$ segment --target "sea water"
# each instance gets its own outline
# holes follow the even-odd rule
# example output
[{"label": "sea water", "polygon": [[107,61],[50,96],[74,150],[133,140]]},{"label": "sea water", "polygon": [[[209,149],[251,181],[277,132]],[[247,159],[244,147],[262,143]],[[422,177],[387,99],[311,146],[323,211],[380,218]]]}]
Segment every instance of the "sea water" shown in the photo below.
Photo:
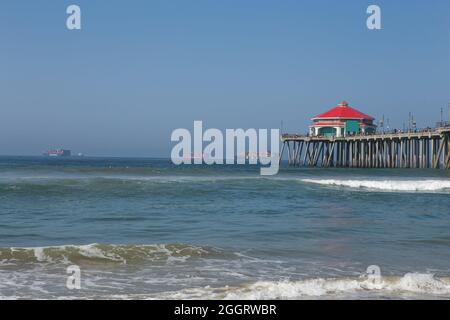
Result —
[{"label": "sea water", "polygon": [[[33,298],[67,299],[76,298],[131,299],[351,299],[355,298],[376,299],[450,298],[450,170],[343,169],[293,168],[282,167],[277,176],[259,176],[259,166],[231,165],[212,166],[192,165],[176,166],[166,159],[5,157],[0,157],[0,299]],[[81,272],[80,290],[67,288],[67,266],[77,265]],[[375,282],[365,271],[374,264],[382,274]]]}]

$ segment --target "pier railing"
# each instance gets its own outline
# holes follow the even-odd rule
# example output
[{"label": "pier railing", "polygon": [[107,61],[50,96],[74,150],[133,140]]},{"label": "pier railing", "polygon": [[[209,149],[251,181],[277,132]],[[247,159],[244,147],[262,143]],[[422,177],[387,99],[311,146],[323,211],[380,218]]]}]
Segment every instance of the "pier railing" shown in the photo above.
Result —
[{"label": "pier railing", "polygon": [[441,122],[438,124],[446,124],[432,128],[428,127],[428,128],[405,130],[400,130],[396,129],[392,130],[378,131],[373,133],[359,134],[348,134],[344,136],[338,137],[334,136],[316,135],[302,134],[298,133],[292,134],[285,133],[281,135],[281,140],[292,139],[303,139],[307,138],[316,139],[324,139],[331,140],[342,139],[365,138],[383,137],[386,138],[397,137],[420,136],[440,135],[443,132],[450,131],[450,122]]}]

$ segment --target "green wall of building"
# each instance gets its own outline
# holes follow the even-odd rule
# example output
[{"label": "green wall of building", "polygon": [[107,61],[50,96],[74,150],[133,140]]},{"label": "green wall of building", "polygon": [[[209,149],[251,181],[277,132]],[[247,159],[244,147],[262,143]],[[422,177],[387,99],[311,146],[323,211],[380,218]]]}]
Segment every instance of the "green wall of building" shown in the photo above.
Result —
[{"label": "green wall of building", "polygon": [[319,130],[319,135],[322,135],[327,137],[331,137],[336,135],[336,129],[332,127],[325,127],[320,129]]},{"label": "green wall of building", "polygon": [[360,128],[359,121],[355,120],[347,120],[345,124],[345,132],[348,133],[360,133]]}]

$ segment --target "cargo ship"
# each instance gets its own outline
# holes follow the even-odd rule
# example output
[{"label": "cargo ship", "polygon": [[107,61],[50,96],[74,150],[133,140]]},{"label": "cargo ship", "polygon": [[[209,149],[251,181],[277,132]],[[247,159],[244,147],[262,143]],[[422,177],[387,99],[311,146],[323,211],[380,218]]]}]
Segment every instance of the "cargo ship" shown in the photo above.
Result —
[{"label": "cargo ship", "polygon": [[48,150],[43,153],[44,156],[55,157],[67,157],[71,156],[71,150],[65,149],[55,149],[53,150]]}]

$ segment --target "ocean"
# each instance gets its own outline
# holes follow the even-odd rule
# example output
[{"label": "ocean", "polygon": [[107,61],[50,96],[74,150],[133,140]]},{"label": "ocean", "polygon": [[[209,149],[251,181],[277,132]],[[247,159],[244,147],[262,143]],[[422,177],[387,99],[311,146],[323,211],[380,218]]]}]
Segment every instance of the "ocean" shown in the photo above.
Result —
[{"label": "ocean", "polygon": [[[204,166],[192,165],[175,166],[167,159],[92,158],[0,157],[0,299],[450,299],[450,170],[434,170],[282,168],[277,176],[259,176],[259,166],[241,165]],[[68,277],[67,267],[75,265],[80,268],[80,289],[69,289],[66,285]],[[369,274],[368,270],[380,270],[380,277]]]}]

